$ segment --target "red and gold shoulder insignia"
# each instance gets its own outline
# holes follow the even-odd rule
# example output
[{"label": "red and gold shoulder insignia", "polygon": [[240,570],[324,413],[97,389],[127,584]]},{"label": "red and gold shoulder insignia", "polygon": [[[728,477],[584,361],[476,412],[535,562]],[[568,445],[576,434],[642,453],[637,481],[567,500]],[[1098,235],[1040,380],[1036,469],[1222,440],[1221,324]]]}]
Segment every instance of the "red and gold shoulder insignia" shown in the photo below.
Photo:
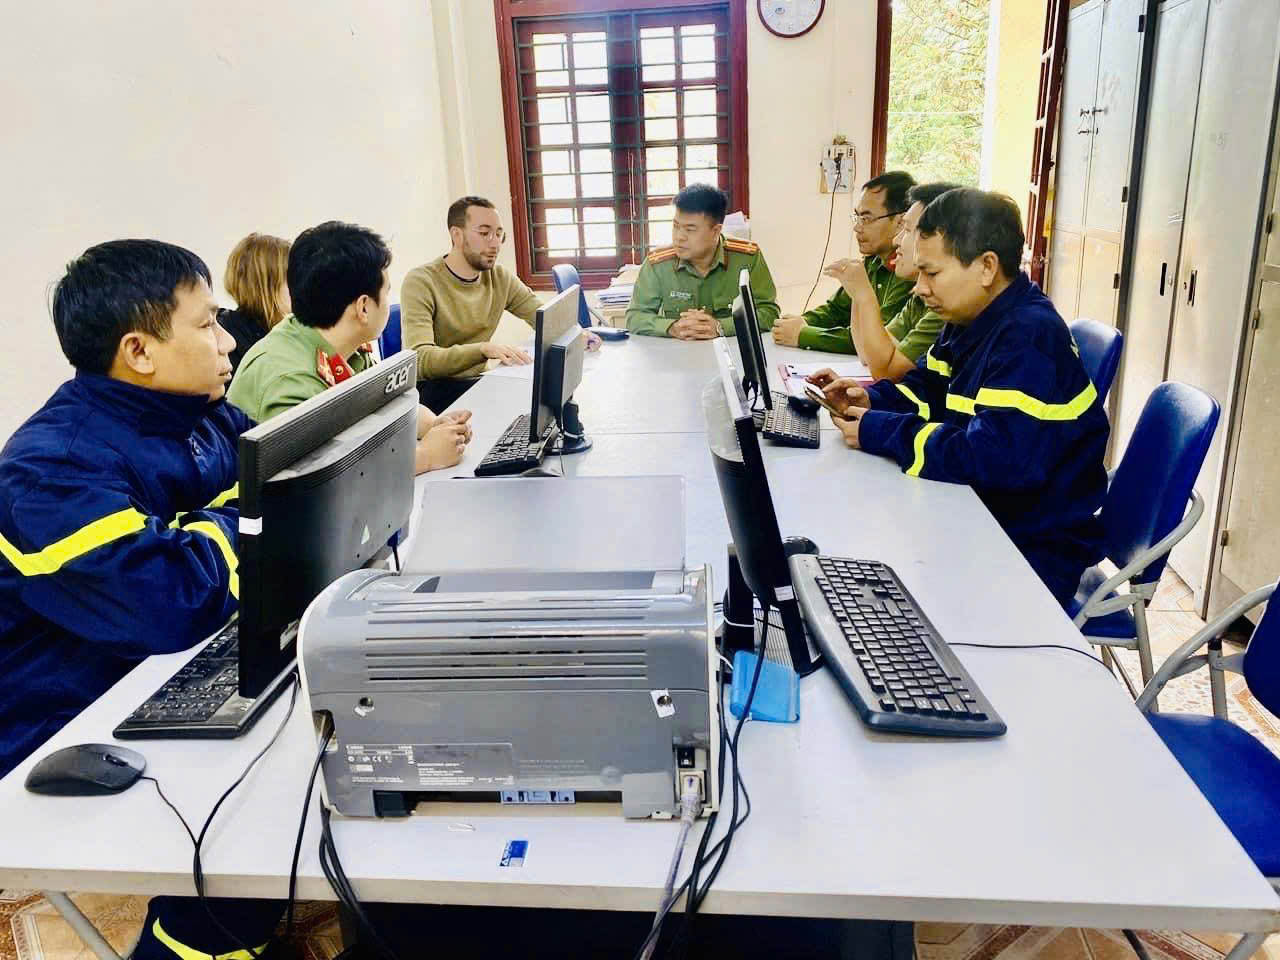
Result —
[{"label": "red and gold shoulder insignia", "polygon": [[758,253],[760,248],[758,244],[752,241],[740,238],[732,237],[724,237],[724,244],[727,251],[744,254],[753,255]]},{"label": "red and gold shoulder insignia", "polygon": [[657,248],[648,255],[647,262],[654,264],[660,263],[672,259],[677,255],[674,246],[667,246],[665,247]]}]

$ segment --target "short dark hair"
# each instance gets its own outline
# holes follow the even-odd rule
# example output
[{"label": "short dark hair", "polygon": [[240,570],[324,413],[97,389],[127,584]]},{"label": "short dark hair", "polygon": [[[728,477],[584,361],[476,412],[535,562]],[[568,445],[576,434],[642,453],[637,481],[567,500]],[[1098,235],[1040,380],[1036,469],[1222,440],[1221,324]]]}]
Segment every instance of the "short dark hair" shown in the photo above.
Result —
[{"label": "short dark hair", "polygon": [[714,223],[720,224],[724,222],[728,206],[728,197],[723,191],[712,185],[704,183],[695,183],[685,186],[674,198],[674,207],[684,213],[704,214],[710,217]]},{"label": "short dark hair", "polygon": [[329,221],[303,231],[293,242],[289,252],[286,278],[294,314],[303,325],[323,329],[333,327],[341,318],[347,307],[363,294],[379,302],[383,280],[382,273],[391,262],[391,253],[381,237],[365,227],[335,221]]},{"label": "short dark hair", "polygon": [[201,258],[185,248],[156,240],[126,239],[94,245],[68,264],[64,275],[57,284],[52,299],[52,319],[64,355],[77,370],[100,374],[108,373],[122,338],[130,332],[141,331],[164,340],[172,333],[171,317],[179,288],[196,287],[200,281],[211,284],[210,270]]},{"label": "short dark hair", "polygon": [[899,170],[886,172],[863,183],[863,190],[884,190],[886,211],[892,214],[904,212],[908,207],[908,191],[917,184],[912,175],[904,171]]},{"label": "short dark hair", "polygon": [[1006,277],[1013,278],[1018,274],[1024,242],[1020,211],[1016,203],[1006,195],[969,188],[960,188],[947,191],[927,206],[918,225],[920,237],[929,237],[938,233],[943,235],[944,248],[966,266],[979,256],[988,251],[994,252]]},{"label": "short dark hair", "polygon": [[923,184],[917,184],[908,190],[906,201],[908,209],[916,203],[920,203],[927,208],[931,202],[943,194],[954,189],[960,189],[962,185],[948,182],[932,182]]},{"label": "short dark hair", "polygon": [[488,199],[477,196],[465,196],[451,203],[448,209],[447,216],[447,224],[449,228],[457,227],[461,229],[465,229],[468,209],[473,206],[477,206],[490,209],[496,209],[494,204]]}]

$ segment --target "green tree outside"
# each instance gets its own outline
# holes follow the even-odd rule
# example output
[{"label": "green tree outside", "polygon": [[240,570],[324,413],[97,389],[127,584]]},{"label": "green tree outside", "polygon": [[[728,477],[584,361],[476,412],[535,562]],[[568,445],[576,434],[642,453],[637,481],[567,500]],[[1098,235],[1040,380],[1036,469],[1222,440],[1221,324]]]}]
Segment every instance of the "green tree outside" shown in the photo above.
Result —
[{"label": "green tree outside", "polygon": [[977,185],[980,166],[990,0],[893,0],[886,162],[886,170],[903,169],[912,173],[919,182],[945,180]]}]

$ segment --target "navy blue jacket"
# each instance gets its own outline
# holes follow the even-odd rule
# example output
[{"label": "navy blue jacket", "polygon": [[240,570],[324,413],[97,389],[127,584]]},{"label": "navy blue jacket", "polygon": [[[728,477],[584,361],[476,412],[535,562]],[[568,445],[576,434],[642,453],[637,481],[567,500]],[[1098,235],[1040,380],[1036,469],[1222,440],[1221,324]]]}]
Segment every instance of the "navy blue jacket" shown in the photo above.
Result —
[{"label": "navy blue jacket", "polygon": [[1100,400],[1081,363],[1071,334],[1049,299],[1022,273],[968,327],[948,323],[933,346],[899,385],[884,380],[870,387],[871,410],[860,419],[859,444],[865,451],[894,458],[908,475],[970,485],[1057,599],[1064,604],[1072,596],[1084,569],[1102,559],[1102,527],[1096,515],[1106,492],[1103,459],[1110,428]]},{"label": "navy blue jacket", "polygon": [[2,776],[148,655],[183,650],[220,629],[237,607],[236,545],[238,519],[237,436],[253,424],[242,412],[227,403],[148,390],[105,377],[81,373],[60,387],[44,406],[16,431],[0,453],[0,772]]}]

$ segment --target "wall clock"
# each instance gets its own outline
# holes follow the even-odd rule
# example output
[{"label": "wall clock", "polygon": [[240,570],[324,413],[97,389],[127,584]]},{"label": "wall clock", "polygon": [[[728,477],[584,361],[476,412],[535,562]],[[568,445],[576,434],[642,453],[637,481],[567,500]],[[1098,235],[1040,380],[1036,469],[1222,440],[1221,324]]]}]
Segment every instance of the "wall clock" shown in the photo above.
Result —
[{"label": "wall clock", "polygon": [[821,17],[825,7],[825,0],[757,0],[758,13],[763,24],[769,31],[779,37],[790,38],[801,36],[813,28]]}]

